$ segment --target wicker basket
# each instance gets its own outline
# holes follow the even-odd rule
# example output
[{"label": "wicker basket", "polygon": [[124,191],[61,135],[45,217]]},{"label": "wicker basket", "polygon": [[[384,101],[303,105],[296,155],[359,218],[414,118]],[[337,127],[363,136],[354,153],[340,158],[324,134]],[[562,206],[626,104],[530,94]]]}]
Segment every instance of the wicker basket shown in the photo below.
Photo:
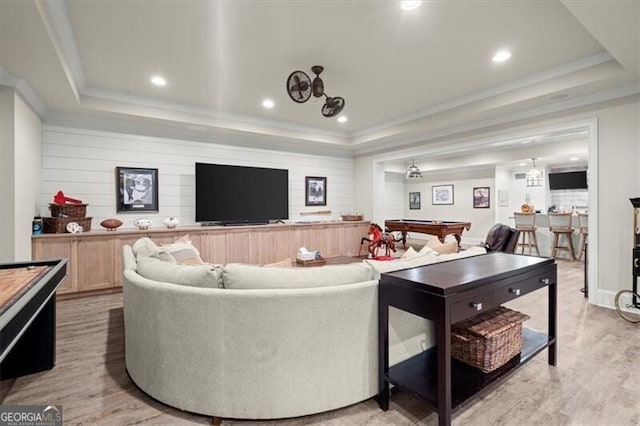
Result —
[{"label": "wicker basket", "polygon": [[495,370],[520,353],[522,349],[522,323],[530,317],[525,314],[503,307],[499,307],[482,313],[452,325],[451,335],[452,345],[452,357],[462,362],[477,368],[486,373]]},{"label": "wicker basket", "polygon": [[50,203],[49,208],[51,211],[51,217],[61,217],[84,218],[86,215],[86,209],[88,204],[60,204]]},{"label": "wicker basket", "polygon": [[84,218],[64,217],[43,217],[44,226],[43,228],[45,233],[63,233],[68,232],[66,228],[67,224],[71,222],[75,222],[79,225],[83,227],[83,232],[91,231],[91,217]]}]

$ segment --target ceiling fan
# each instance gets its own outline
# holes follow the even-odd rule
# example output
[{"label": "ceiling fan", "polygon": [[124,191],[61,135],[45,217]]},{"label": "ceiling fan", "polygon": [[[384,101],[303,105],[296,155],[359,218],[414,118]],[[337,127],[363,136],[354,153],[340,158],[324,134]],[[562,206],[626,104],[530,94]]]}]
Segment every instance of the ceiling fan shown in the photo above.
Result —
[{"label": "ceiling fan", "polygon": [[329,118],[338,115],[344,109],[345,101],[343,97],[330,97],[324,91],[324,83],[320,76],[324,69],[323,66],[315,65],[310,68],[316,76],[312,81],[306,72],[300,70],[292,72],[287,79],[287,92],[293,101],[299,103],[304,103],[308,101],[312,95],[317,98],[324,96],[325,102],[321,110],[322,115]]}]

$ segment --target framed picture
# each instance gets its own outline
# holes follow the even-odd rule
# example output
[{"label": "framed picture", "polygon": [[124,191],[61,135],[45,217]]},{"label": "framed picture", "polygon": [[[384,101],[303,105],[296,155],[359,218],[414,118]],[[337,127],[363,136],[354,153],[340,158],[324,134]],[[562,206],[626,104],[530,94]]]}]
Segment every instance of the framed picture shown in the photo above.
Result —
[{"label": "framed picture", "polygon": [[490,187],[473,187],[473,208],[490,208]]},{"label": "framed picture", "polygon": [[409,195],[409,208],[412,210],[416,210],[421,209],[421,193],[419,192],[410,192]]},{"label": "framed picture", "polygon": [[498,190],[498,206],[503,207],[508,207],[509,205],[509,191],[507,190]]},{"label": "framed picture", "polygon": [[454,187],[451,183],[450,185],[446,185],[432,186],[432,205],[454,205]]},{"label": "framed picture", "polygon": [[305,177],[305,206],[326,206],[327,200],[327,177]]},{"label": "framed picture", "polygon": [[116,180],[117,212],[137,212],[141,211],[154,212],[158,212],[158,169],[123,167],[116,167]]}]

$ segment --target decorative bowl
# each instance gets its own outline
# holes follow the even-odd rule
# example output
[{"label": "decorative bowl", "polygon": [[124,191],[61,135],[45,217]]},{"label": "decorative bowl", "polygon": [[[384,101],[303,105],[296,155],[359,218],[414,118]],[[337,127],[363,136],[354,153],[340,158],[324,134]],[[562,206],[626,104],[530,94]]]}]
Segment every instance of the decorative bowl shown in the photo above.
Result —
[{"label": "decorative bowl", "polygon": [[111,219],[106,219],[101,222],[100,225],[105,228],[109,231],[115,231],[118,227],[122,226],[123,222],[119,220],[114,218],[109,218]]},{"label": "decorative bowl", "polygon": [[138,227],[139,230],[147,230],[153,223],[153,221],[147,218],[139,218],[134,221],[133,224]]},{"label": "decorative bowl", "polygon": [[162,222],[168,229],[172,229],[176,227],[179,223],[179,221],[177,218],[173,217],[167,217],[169,218],[165,218]]}]

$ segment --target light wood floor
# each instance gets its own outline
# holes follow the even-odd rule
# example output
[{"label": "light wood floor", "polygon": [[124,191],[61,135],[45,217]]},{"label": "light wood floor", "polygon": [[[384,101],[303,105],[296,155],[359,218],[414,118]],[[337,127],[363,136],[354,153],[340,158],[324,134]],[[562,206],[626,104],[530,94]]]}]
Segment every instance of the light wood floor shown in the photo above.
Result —
[{"label": "light wood floor", "polygon": [[[559,350],[557,367],[548,366],[545,354],[540,354],[499,386],[454,415],[453,425],[640,425],[640,326],[619,319],[615,311],[589,305],[579,290],[583,284],[583,263],[559,261]],[[54,370],[0,382],[0,401],[3,405],[20,404],[62,404],[65,424],[208,424],[209,418],[179,411],[155,401],[139,390],[128,377],[124,363],[122,294],[113,294],[58,302],[57,363]],[[308,417],[265,422],[226,420],[222,424],[325,425],[437,425],[437,415],[430,407],[407,393],[392,393],[389,412],[382,412],[373,399],[341,409]],[[525,326],[544,330],[546,326],[546,291],[542,290],[519,299],[510,305],[532,316]]]}]

